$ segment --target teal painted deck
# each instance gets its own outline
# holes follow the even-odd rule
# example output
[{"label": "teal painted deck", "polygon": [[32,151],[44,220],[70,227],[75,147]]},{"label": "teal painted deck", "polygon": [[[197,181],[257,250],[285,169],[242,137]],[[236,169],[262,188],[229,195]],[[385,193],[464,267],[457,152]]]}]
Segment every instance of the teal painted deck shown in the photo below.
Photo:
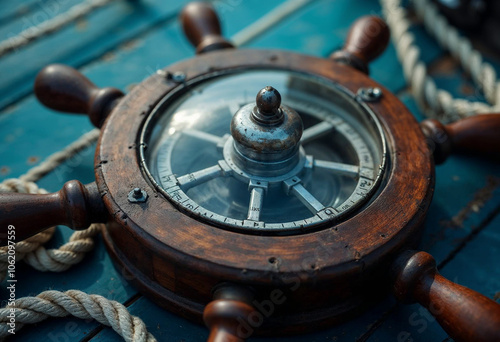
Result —
[{"label": "teal painted deck", "polygon": [[[86,117],[54,113],[38,104],[31,91],[34,75],[46,64],[58,62],[74,66],[100,86],[113,86],[126,91],[158,69],[181,59],[192,57],[194,52],[183,36],[177,18],[179,11],[187,1],[135,0],[118,0],[68,27],[0,59],[0,180],[19,176],[51,155],[93,128]],[[421,247],[435,256],[445,277],[499,300],[500,293],[500,164],[466,157],[453,157],[444,165],[437,168],[436,192],[430,210]],[[47,289],[77,289],[126,303],[132,313],[142,318],[159,341],[204,341],[208,334],[205,328],[189,322],[161,309],[135,291],[113,266],[99,238],[96,249],[87,256],[82,263],[63,273],[41,273],[19,263],[17,272],[18,280],[17,297],[36,294]],[[319,56],[326,56],[341,45],[352,21],[362,15],[381,12],[375,0],[317,0],[302,8],[247,44],[245,48],[279,48]],[[431,317],[418,306],[402,306],[389,297],[368,311],[350,322],[311,334],[287,338],[255,338],[251,341],[449,341],[448,337]],[[110,328],[77,319],[52,319],[34,326],[23,328],[14,339],[20,341],[122,341]],[[74,0],[20,0],[0,2],[0,40],[5,39],[25,28],[62,12],[80,1]],[[219,12],[226,36],[231,37],[286,0],[264,2],[256,0],[216,0],[215,4]],[[407,91],[400,66],[391,45],[381,58],[371,65],[372,77],[398,95],[419,120],[423,118]],[[50,191],[58,191],[65,181],[75,179],[85,182],[93,181],[93,147],[81,153],[42,179],[38,185]],[[423,30],[417,27],[415,31],[426,62],[435,64],[446,56]],[[451,69],[436,75],[439,84],[453,92],[465,96],[461,70]],[[69,229],[61,226],[50,245],[59,245],[72,234]],[[7,298],[6,286],[0,283],[0,298]]]}]

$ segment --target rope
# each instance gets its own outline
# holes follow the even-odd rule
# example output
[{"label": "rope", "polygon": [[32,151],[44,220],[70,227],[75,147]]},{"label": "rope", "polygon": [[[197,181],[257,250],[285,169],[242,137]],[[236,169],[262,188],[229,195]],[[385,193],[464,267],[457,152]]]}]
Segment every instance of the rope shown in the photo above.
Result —
[{"label": "rope", "polygon": [[140,318],[133,316],[128,312],[126,307],[116,301],[112,301],[98,295],[89,295],[83,292],[75,290],[70,290],[65,292],[53,291],[46,291],[41,293],[35,297],[24,297],[16,300],[14,306],[0,309],[0,338],[4,338],[11,335],[8,330],[10,328],[7,324],[9,320],[10,309],[15,308],[16,332],[26,324],[31,324],[40,322],[50,317],[65,317],[71,315],[81,319],[94,319],[104,325],[109,326],[125,339],[125,341],[136,342],[155,342],[156,340],[152,334],[148,332],[144,323]]},{"label": "rope", "polygon": [[430,116],[449,122],[479,113],[490,113],[500,110],[500,88],[494,68],[488,63],[483,61],[481,54],[473,48],[469,40],[459,35],[458,31],[447,22],[446,18],[441,15],[436,6],[428,0],[413,0],[417,16],[422,19],[425,27],[431,35],[435,37],[441,46],[446,49],[460,62],[463,69],[470,74],[472,79],[484,93],[486,100],[490,103],[475,102],[464,99],[455,98],[446,90],[438,89],[436,83],[428,74],[426,65],[420,59],[420,50],[415,43],[415,36],[408,31],[411,25],[406,9],[402,7],[401,0],[380,0],[384,16],[390,29],[399,60],[402,64],[405,79],[410,86],[412,93],[420,107],[430,112]]},{"label": "rope", "polygon": [[87,0],[86,2],[80,3],[72,7],[66,12],[59,15],[38,25],[33,26],[6,40],[0,42],[0,57],[1,57],[22,47],[44,36],[55,32],[77,20],[87,15],[97,8],[104,6],[114,0]]},{"label": "rope", "polygon": [[94,245],[93,236],[97,235],[101,230],[103,226],[102,224],[93,224],[87,229],[73,233],[69,241],[61,246],[57,249],[52,249],[46,250],[43,246],[39,246],[36,250],[25,255],[25,262],[40,271],[62,272],[68,269],[73,265],[77,264],[84,258],[85,254],[93,249]]}]

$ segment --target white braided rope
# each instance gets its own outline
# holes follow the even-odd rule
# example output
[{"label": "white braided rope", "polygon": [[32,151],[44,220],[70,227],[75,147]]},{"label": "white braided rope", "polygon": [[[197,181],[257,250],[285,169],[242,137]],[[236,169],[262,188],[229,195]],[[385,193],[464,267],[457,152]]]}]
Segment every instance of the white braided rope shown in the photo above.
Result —
[{"label": "white braided rope", "polygon": [[463,99],[455,98],[446,90],[438,89],[433,79],[428,75],[426,66],[420,59],[420,50],[415,43],[415,36],[408,31],[411,25],[406,9],[401,6],[401,0],[380,0],[384,16],[391,30],[392,39],[396,48],[398,57],[402,64],[404,76],[411,88],[412,92],[418,103],[432,117],[436,117],[446,122],[453,121],[460,118],[480,113],[490,113],[500,110],[500,88],[494,68],[488,63],[483,61],[481,54],[475,50],[467,39],[460,36],[457,30],[449,24],[445,18],[439,13],[437,7],[428,0],[413,0],[417,15],[422,18],[425,26],[429,33],[435,37],[442,47],[450,51],[451,55],[460,62],[464,70],[470,74],[473,80],[484,93],[486,99],[490,104],[470,101]]},{"label": "white braided rope", "polygon": [[90,252],[94,246],[94,242],[93,237],[100,232],[103,226],[102,224],[92,224],[88,229],[74,232],[68,242],[56,249],[46,249],[41,245],[33,251],[25,255],[24,260],[27,263],[31,266],[40,271],[62,272],[68,269],[72,266],[82,261],[86,253]]},{"label": "white braided rope", "polygon": [[0,42],[0,57],[1,57],[26,45],[42,37],[55,32],[81,18],[87,15],[95,9],[106,5],[114,0],[88,0],[72,7],[67,11],[49,20],[45,21],[38,25],[35,25],[8,39]]},{"label": "white braided rope", "polygon": [[83,292],[75,290],[70,290],[65,292],[53,291],[46,291],[41,293],[35,297],[24,297],[16,300],[14,305],[0,309],[0,340],[10,335],[8,326],[10,309],[15,307],[16,332],[26,324],[30,324],[37,323],[51,317],[65,317],[71,315],[81,319],[94,319],[104,325],[109,326],[125,339],[125,341],[134,342],[155,342],[156,340],[153,335],[148,332],[144,323],[140,318],[133,316],[128,312],[126,307],[116,301],[112,301],[98,295],[89,295]]}]

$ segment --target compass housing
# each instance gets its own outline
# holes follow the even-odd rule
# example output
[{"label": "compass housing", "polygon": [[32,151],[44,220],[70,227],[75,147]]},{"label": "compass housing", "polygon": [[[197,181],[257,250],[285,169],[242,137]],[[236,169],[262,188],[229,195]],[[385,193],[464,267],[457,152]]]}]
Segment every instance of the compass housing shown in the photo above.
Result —
[{"label": "compass housing", "polygon": [[[318,76],[287,70],[275,70],[243,69],[218,71],[193,80],[167,94],[152,112],[141,134],[140,151],[146,172],[158,190],[182,211],[191,216],[225,229],[235,229],[247,233],[270,234],[297,234],[323,228],[352,213],[369,200],[381,181],[386,164],[386,146],[384,134],[376,116],[359,98],[338,84],[332,84]],[[263,88],[254,100],[252,95],[266,82],[271,82],[281,89],[285,105],[281,105],[281,94],[272,87]],[[274,107],[263,101],[264,97],[275,99]]]},{"label": "compass housing", "polygon": [[[96,181],[112,219],[104,235],[107,247],[119,267],[132,276],[132,282],[159,304],[183,316],[200,321],[204,305],[211,300],[211,290],[222,281],[252,285],[260,301],[269,297],[274,290],[282,291],[286,299],[261,328],[261,332],[295,332],[347,319],[385,294],[388,267],[398,252],[416,246],[433,190],[434,178],[431,153],[415,119],[396,97],[362,73],[328,60],[279,51],[227,50],[208,54],[170,66],[161,73],[151,76],[122,100],[104,123],[96,157]],[[173,200],[150,172],[148,153],[156,148],[155,144],[144,146],[150,133],[148,126],[160,111],[172,109],[169,96],[195,89],[191,84],[204,84],[217,75],[258,72],[291,72],[323,81],[325,86],[340,89],[360,108],[375,131],[383,132],[384,164],[378,185],[370,189],[370,196],[346,214],[311,225],[311,231],[299,226],[299,232],[291,234],[266,234],[246,231],[206,219],[182,206],[182,202]],[[378,101],[365,102],[355,95],[360,88],[377,87],[384,93]],[[149,195],[147,202],[131,203],[127,197],[130,190],[137,187]],[[186,77],[182,84],[161,75],[183,72]]]}]

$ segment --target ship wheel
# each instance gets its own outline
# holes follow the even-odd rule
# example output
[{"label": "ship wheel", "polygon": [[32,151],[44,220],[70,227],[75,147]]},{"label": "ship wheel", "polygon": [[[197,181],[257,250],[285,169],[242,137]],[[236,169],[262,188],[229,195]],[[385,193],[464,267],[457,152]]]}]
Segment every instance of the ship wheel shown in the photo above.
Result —
[{"label": "ship wheel", "polygon": [[42,70],[36,79],[35,92],[41,102],[54,110],[88,114],[93,124],[102,129],[95,157],[95,183],[85,185],[71,180],[57,193],[42,195],[0,194],[0,226],[4,234],[9,224],[15,225],[20,240],[58,223],[80,230],[95,222],[107,222],[104,238],[109,252],[116,264],[133,276],[132,283],[156,303],[180,315],[207,324],[211,330],[210,341],[242,341],[255,331],[261,334],[301,332],[346,320],[386,295],[390,288],[399,299],[431,307],[441,325],[456,341],[500,341],[500,306],[484,296],[441,277],[430,254],[416,250],[434,188],[434,163],[441,163],[451,152],[498,153],[500,114],[480,115],[445,126],[431,119],[419,125],[397,97],[368,77],[368,63],[384,51],[390,35],[385,24],[377,17],[365,17],[354,23],[344,48],[326,59],[273,50],[239,50],[221,36],[218,19],[208,4],[192,3],[185,8],[182,18],[185,31],[200,55],[160,70],[125,95],[113,88],[99,89],[75,70],[61,65],[51,65]]}]

